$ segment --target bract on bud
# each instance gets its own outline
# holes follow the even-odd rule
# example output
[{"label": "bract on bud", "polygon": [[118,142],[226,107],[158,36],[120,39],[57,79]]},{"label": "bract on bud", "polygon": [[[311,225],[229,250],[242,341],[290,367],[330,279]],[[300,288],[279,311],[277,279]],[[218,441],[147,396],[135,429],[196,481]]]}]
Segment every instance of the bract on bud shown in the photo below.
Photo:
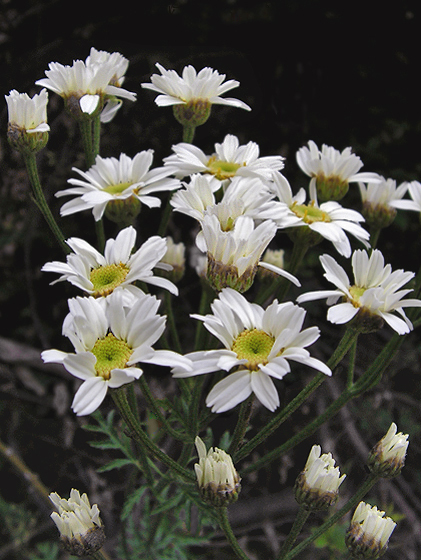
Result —
[{"label": "bract on bud", "polygon": [[199,463],[194,464],[198,484],[201,495],[204,500],[214,506],[218,507],[222,507],[237,500],[241,487],[240,482],[240,478],[234,467],[231,456],[221,449],[211,447],[207,452],[204,442],[197,436],[195,442],[196,447],[199,457]]},{"label": "bract on bud", "polygon": [[314,445],[311,450],[306,464],[304,469],[297,478],[294,489],[297,502],[301,505],[305,505],[309,510],[321,510],[326,509],[336,502],[338,498],[338,488],[345,478],[345,474],[340,476],[339,467],[335,467],[335,462],[330,453],[326,454],[321,454],[321,447],[318,445]]},{"label": "bract on bud", "polygon": [[386,435],[374,446],[369,455],[368,461],[368,465],[371,471],[384,478],[391,478],[399,475],[404,465],[407,449],[409,443],[407,434],[397,433],[397,426],[392,422]]},{"label": "bract on bud", "polygon": [[167,244],[167,249],[165,254],[161,260],[160,265],[164,264],[168,265],[172,268],[158,269],[157,272],[160,276],[164,276],[174,282],[180,281],[184,274],[185,270],[185,246],[183,242],[175,243],[171,236],[167,236],[166,240]]},{"label": "bract on bud", "polygon": [[357,507],[351,520],[350,526],[346,534],[345,541],[348,548],[353,558],[362,559],[376,559],[381,557],[386,551],[388,547],[388,542],[396,524],[391,518],[385,516],[385,512],[378,510],[376,506],[371,506],[365,502],[361,501]]},{"label": "bract on bud", "polygon": [[49,497],[52,502],[58,511],[51,514],[51,517],[55,523],[60,533],[60,539],[65,549],[73,555],[80,556],[89,555],[94,553],[102,547],[105,541],[104,527],[99,516],[99,507],[95,504],[91,507],[89,500],[86,493],[80,495],[79,491],[72,489],[70,493],[70,499],[61,498],[57,493],[51,493]]}]

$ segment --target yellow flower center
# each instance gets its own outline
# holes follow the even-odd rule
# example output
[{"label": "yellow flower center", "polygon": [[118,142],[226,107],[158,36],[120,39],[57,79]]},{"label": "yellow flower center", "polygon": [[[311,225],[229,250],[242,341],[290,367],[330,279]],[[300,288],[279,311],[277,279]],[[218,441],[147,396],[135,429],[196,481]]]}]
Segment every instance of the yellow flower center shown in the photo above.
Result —
[{"label": "yellow flower center", "polygon": [[366,290],[366,288],[361,287],[354,285],[350,287],[349,291],[352,297],[351,303],[355,306],[353,307],[359,307],[361,306],[360,302],[360,298]]},{"label": "yellow flower center", "polygon": [[234,177],[237,171],[242,165],[245,166],[245,163],[241,164],[237,163],[218,160],[216,154],[209,159],[207,166],[208,172],[213,175],[219,180],[223,180],[228,179]]},{"label": "yellow flower center", "polygon": [[259,369],[259,365],[265,365],[268,361],[268,356],[274,344],[274,337],[263,331],[256,329],[246,329],[237,337],[232,346],[232,350],[236,353],[238,358],[247,360],[245,367],[252,371],[256,371]]},{"label": "yellow flower center", "polygon": [[110,185],[104,188],[103,191],[108,193],[112,195],[118,195],[120,194],[129,187],[132,183],[130,182],[122,182],[114,185]]},{"label": "yellow flower center", "polygon": [[327,213],[323,211],[314,204],[312,201],[309,205],[302,204],[298,204],[294,203],[291,208],[292,211],[307,224],[310,224],[316,222],[331,222],[331,219]]},{"label": "yellow flower center", "polygon": [[106,296],[113,292],[114,289],[124,281],[130,269],[127,265],[120,263],[118,264],[113,264],[102,266],[92,270],[90,274],[90,280],[93,285],[93,297],[99,297]]},{"label": "yellow flower center", "polygon": [[125,341],[118,339],[110,332],[107,336],[102,339],[97,340],[91,351],[97,359],[95,366],[96,374],[97,376],[102,377],[106,380],[109,380],[113,369],[127,367],[127,363],[133,351]]}]

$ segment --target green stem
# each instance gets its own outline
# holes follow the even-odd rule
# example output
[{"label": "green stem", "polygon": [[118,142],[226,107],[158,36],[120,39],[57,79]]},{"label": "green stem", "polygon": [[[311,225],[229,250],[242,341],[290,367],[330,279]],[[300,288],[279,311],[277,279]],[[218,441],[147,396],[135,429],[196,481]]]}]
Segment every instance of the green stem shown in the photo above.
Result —
[{"label": "green stem", "polygon": [[37,167],[36,158],[34,153],[24,153],[24,159],[28,175],[33,189],[35,200],[46,221],[59,244],[65,253],[69,254],[71,251],[65,240],[65,238],[52,214],[44,195],[39,178]]},{"label": "green stem", "polygon": [[253,405],[253,393],[241,405],[239,414],[236,426],[234,430],[232,442],[231,443],[228,452],[231,455],[233,455],[241,445],[246,431],[248,426],[252,411]]},{"label": "green stem", "polygon": [[298,512],[295,520],[286,540],[285,541],[282,547],[279,555],[277,560],[283,560],[287,554],[290,550],[301,531],[309,516],[310,510],[306,509],[303,505],[301,505]]},{"label": "green stem", "polygon": [[96,157],[99,153],[100,149],[100,143],[101,125],[100,114],[99,114],[94,118],[93,123],[92,148],[92,153],[94,161],[95,162]]},{"label": "green stem", "polygon": [[103,253],[104,252],[105,244],[105,237],[104,224],[103,219],[99,219],[101,220],[95,221],[95,225],[97,240],[98,248],[99,252]]},{"label": "green stem", "polygon": [[92,559],[95,560],[110,560],[110,558],[102,549],[98,551],[88,556]]},{"label": "green stem", "polygon": [[237,540],[233,532],[228,518],[227,511],[227,507],[220,507],[216,508],[218,516],[219,524],[225,535],[228,541],[236,555],[240,560],[249,560],[248,556],[244,552],[239,545]]},{"label": "green stem", "polygon": [[172,294],[166,290],[164,296],[166,305],[167,323],[169,326],[173,341],[175,346],[175,350],[180,354],[183,353],[180,341],[178,334],[178,330],[175,321],[172,304]]},{"label": "green stem", "polygon": [[183,441],[192,441],[188,437],[182,434],[173,428],[169,423],[161,411],[155,400],[143,375],[142,375],[139,380],[142,392],[147,402],[153,413],[157,419],[163,426],[166,432],[170,435],[175,439]]},{"label": "green stem", "polygon": [[[286,406],[257,434],[238,451],[234,458],[236,462],[248,455],[252,450],[266,439],[270,435],[310,396],[327,378],[326,374],[319,372],[312,380],[290,403]],[[359,332],[349,328],[345,332],[342,339],[326,365],[333,370],[339,364],[351,347],[358,336]]]},{"label": "green stem", "polygon": [[122,417],[132,432],[132,437],[142,444],[147,451],[156,459],[164,464],[174,473],[182,477],[185,481],[192,482],[196,482],[196,478],[194,474],[181,466],[158,447],[153,442],[145,433],[142,428],[139,420],[133,413],[128,402],[124,386],[121,388],[112,390],[111,394],[115,403],[119,410]]},{"label": "green stem", "polygon": [[82,142],[84,150],[86,162],[87,167],[90,168],[95,162],[95,157],[93,145],[92,124],[92,120],[79,120],[79,126],[81,134]]},{"label": "green stem", "polygon": [[192,143],[194,138],[196,126],[183,125],[183,142],[188,143]]},{"label": "green stem", "polygon": [[353,496],[346,504],[324,522],[321,526],[314,530],[310,536],[297,546],[281,560],[290,560],[296,556],[306,548],[310,544],[315,541],[318,537],[328,530],[332,526],[347,513],[358,505],[358,504],[374,485],[378,481],[379,477],[373,473],[371,473],[366,480]]}]

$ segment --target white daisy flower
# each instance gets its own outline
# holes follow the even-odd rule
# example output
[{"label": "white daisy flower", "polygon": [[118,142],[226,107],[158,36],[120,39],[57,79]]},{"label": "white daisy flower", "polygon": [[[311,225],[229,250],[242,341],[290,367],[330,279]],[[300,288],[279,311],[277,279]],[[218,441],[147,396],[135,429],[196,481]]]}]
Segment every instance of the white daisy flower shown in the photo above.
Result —
[{"label": "white daisy flower", "polygon": [[330,201],[318,204],[316,188],[314,183],[310,184],[310,202],[305,203],[306,197],[305,189],[301,189],[294,197],[288,181],[282,174],[278,173],[271,184],[272,189],[282,203],[284,210],[275,221],[280,229],[304,227],[314,232],[314,236],[309,237],[309,240],[315,243],[320,241],[320,236],[330,241],[341,255],[348,258],[351,254],[351,247],[347,233],[352,235],[367,247],[369,247],[368,240],[370,236],[368,232],[360,226],[358,222],[364,222],[364,217],[355,210],[343,208],[338,202]]},{"label": "white daisy flower", "polygon": [[[396,208],[402,208],[402,200],[408,189],[408,183],[403,183],[397,187],[396,181],[390,178],[386,179],[379,175],[379,183],[368,183],[366,186],[363,182],[359,182],[359,186],[363,208],[362,213],[370,225],[381,228],[386,227],[392,223],[396,215]],[[410,201],[406,200],[403,207],[406,205],[411,206]],[[416,206],[413,202],[411,209],[415,209]]]},{"label": "white daisy flower", "polygon": [[240,215],[247,215],[256,220],[269,219],[278,217],[281,209],[279,203],[273,200],[274,196],[260,179],[249,177],[234,177],[225,190],[219,203],[213,189],[213,183],[209,180],[207,175],[193,174],[189,184],[184,183],[184,189],[179,189],[172,197],[170,202],[175,211],[185,214],[201,222],[207,210],[218,205],[223,205],[228,208],[227,212],[232,222]]},{"label": "white daisy flower", "polygon": [[318,195],[321,200],[340,200],[348,191],[349,183],[358,181],[367,182],[379,182],[377,174],[368,172],[359,172],[363,164],[360,158],[352,153],[352,149],[348,147],[341,152],[323,143],[321,151],[314,142],[310,140],[308,143],[308,147],[304,146],[297,151],[296,156],[297,162],[302,171],[306,174],[311,177],[311,184],[316,185]]},{"label": "white daisy flower", "polygon": [[73,398],[72,409],[78,416],[91,414],[100,406],[106,396],[107,390],[120,387],[137,379],[143,374],[143,370],[136,364],[140,362],[172,367],[177,366],[189,368],[189,360],[174,352],[165,350],[155,350],[152,346],[161,336],[165,328],[165,317],[156,314],[160,303],[156,297],[140,292],[130,307],[125,306],[122,291],[117,291],[107,298],[106,306],[102,298],[98,299],[91,297],[77,297],[69,300],[69,313],[63,324],[63,334],[69,338],[75,348],[75,353],[69,353],[53,349],[42,352],[41,357],[45,363],[61,363],[69,373],[84,381]]},{"label": "white daisy flower", "polygon": [[405,186],[408,193],[411,199],[402,199],[394,201],[394,207],[405,210],[410,210],[418,212],[421,212],[421,184],[417,181],[410,182],[406,182],[401,185],[402,187]]},{"label": "white daisy flower", "polygon": [[231,373],[213,387],[206,399],[207,406],[212,407],[212,412],[222,412],[231,409],[254,393],[261,403],[272,412],[279,406],[279,397],[272,378],[281,379],[290,371],[290,360],[307,365],[331,376],[331,371],[324,363],[310,356],[306,348],[317,340],[320,334],[318,327],[302,328],[306,313],[303,309],[291,302],[279,303],[276,299],[265,309],[256,304],[247,302],[246,298],[231,288],[225,288],[211,305],[212,313],[205,316],[194,314],[193,318],[203,321],[205,328],[222,342],[223,349],[193,352],[186,355],[193,363],[193,370],[188,370],[178,366],[172,369],[173,377],[181,378],[224,370]]},{"label": "white daisy flower", "polygon": [[247,104],[237,99],[220,97],[225,93],[239,86],[239,82],[235,80],[228,80],[224,82],[226,76],[208,67],[204,68],[197,73],[194,67],[189,65],[184,68],[180,77],[175,70],[166,70],[161,64],[155,63],[162,75],[154,74],[151,77],[151,83],[141,83],[142,87],[156,92],[160,94],[156,97],[155,102],[158,106],[170,106],[186,104],[190,102],[204,101],[210,104],[216,104],[233,106],[247,110],[252,110]]},{"label": "white daisy flower", "polygon": [[199,147],[183,142],[171,147],[174,153],[164,159],[164,165],[169,168],[174,176],[181,178],[197,173],[209,174],[215,185],[213,190],[217,190],[221,186],[226,186],[234,176],[251,177],[257,177],[264,181],[271,180],[275,171],[280,171],[284,166],[284,158],[280,156],[271,156],[259,157],[259,145],[253,141],[243,145],[239,145],[239,140],[235,135],[227,134],[222,143],[215,143],[215,152],[207,156]]},{"label": "white daisy flower", "polygon": [[[92,46],[89,56],[88,56],[85,61],[86,66],[96,68],[101,65],[108,64],[114,68],[114,73],[110,81],[110,85],[117,87],[121,87],[125,79],[125,74],[127,70],[129,62],[127,58],[117,52],[110,53],[106,51],[99,51]],[[106,123],[112,120],[122,105],[122,100],[113,95],[114,96],[108,96],[104,107],[101,112],[101,122]]]},{"label": "white daisy flower", "polygon": [[285,277],[296,285],[300,285],[299,281],[290,273],[269,263],[260,261],[261,256],[276,234],[277,228],[275,222],[266,219],[256,226],[251,216],[240,215],[233,221],[229,212],[230,206],[221,204],[213,207],[205,214],[201,224],[202,229],[196,238],[196,244],[201,251],[207,254],[207,277],[212,286],[218,291],[228,286],[242,292],[248,290],[252,284],[259,265]]},{"label": "white daisy flower", "polygon": [[47,132],[51,129],[47,123],[47,115],[48,93],[46,89],[42,89],[40,93],[35,95],[31,98],[25,93],[20,93],[15,90],[11,90],[9,95],[4,96],[7,102],[9,127],[21,129],[30,134],[34,134],[38,132]]},{"label": "white daisy flower", "polygon": [[158,236],[150,237],[137,251],[133,252],[135,244],[137,233],[133,227],[129,226],[119,232],[115,239],[107,239],[105,246],[104,254],[99,253],[94,247],[82,239],[74,237],[65,241],[74,252],[66,256],[66,263],[55,261],[47,263],[40,270],[61,274],[60,278],[52,282],[51,285],[61,281],[67,281],[94,297],[103,297],[107,296],[117,289],[123,288],[133,291],[135,281],[142,281],[168,290],[175,295],[179,295],[177,287],[168,279],[153,275],[153,268],[171,270],[172,267],[161,262],[167,250],[167,240]]},{"label": "white daisy flower", "polygon": [[[146,150],[138,153],[133,159],[122,153],[118,159],[113,157],[109,158],[96,157],[95,164],[86,172],[72,167],[83,179],[70,178],[67,182],[74,186],[56,193],[57,197],[72,195],[76,197],[62,206],[60,213],[65,216],[91,208],[96,222],[103,217],[105,211],[112,212],[113,203],[117,203],[117,209],[121,207],[119,203],[128,203],[124,210],[135,214],[139,212],[141,203],[149,207],[158,207],[162,204],[160,199],[149,195],[152,193],[173,190],[179,187],[180,183],[177,179],[169,178],[170,172],[165,167],[150,169],[153,158],[153,150]],[[108,205],[111,205],[111,209],[107,209]]]},{"label": "white daisy flower", "polygon": [[72,66],[51,62],[48,69],[45,73],[46,77],[37,81],[36,84],[44,87],[54,92],[62,97],[66,103],[66,107],[76,119],[83,114],[93,115],[97,109],[101,109],[105,100],[109,97],[124,98],[132,101],[136,101],[136,94],[112,84],[116,71],[114,60],[110,57],[108,61],[98,64],[88,64],[81,60],[74,61]]},{"label": "white daisy flower", "polygon": [[[352,266],[355,283],[351,283],[344,269],[330,255],[321,255],[320,260],[325,272],[324,277],[337,287],[333,290],[323,290],[302,294],[296,299],[300,303],[320,299],[327,299],[327,303],[330,307],[326,319],[335,324],[343,324],[348,322],[358,315],[361,323],[367,330],[375,330],[381,326],[384,321],[400,335],[409,333],[413,326],[403,311],[403,307],[421,307],[421,300],[415,299],[402,299],[413,290],[409,289],[401,290],[402,286],[408,283],[416,274],[399,270],[393,271],[390,264],[385,265],[382,253],[378,250],[373,250],[371,256],[364,250],[355,250],[352,256]],[[341,298],[341,303],[335,303]]]}]

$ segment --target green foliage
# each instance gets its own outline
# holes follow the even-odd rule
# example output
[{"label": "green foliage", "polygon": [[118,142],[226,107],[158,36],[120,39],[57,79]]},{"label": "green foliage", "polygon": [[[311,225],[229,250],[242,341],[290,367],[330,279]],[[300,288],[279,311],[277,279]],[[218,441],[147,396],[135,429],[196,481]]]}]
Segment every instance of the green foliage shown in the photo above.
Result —
[{"label": "green foliage", "polygon": [[60,556],[60,547],[58,543],[43,542],[37,544],[34,552],[30,553],[28,560],[58,560]]}]

